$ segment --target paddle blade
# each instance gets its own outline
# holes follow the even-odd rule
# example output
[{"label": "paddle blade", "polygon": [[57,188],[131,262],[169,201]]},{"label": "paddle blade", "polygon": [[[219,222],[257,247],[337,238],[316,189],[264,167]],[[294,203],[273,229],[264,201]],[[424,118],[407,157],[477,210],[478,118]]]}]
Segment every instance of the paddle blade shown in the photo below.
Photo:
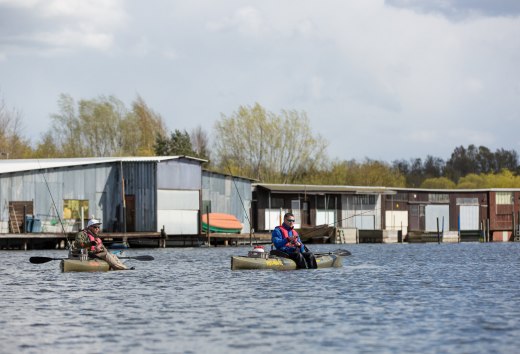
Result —
[{"label": "paddle blade", "polygon": [[347,250],[343,249],[339,249],[333,252],[335,255],[342,256],[350,256],[351,254],[351,252]]},{"label": "paddle blade", "polygon": [[30,257],[29,262],[35,264],[39,264],[46,263],[53,260],[62,260],[57,258],[41,257],[37,257],[37,256],[35,257]]},{"label": "paddle blade", "polygon": [[154,260],[154,257],[149,255],[143,255],[143,256],[125,257],[118,257],[121,259],[132,259],[142,261],[150,261]]}]

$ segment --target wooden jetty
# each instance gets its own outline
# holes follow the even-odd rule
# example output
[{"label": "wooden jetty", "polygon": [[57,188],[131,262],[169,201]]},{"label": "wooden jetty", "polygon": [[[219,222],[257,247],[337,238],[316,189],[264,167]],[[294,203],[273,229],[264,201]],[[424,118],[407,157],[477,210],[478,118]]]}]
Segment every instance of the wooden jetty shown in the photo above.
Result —
[{"label": "wooden jetty", "polygon": [[[128,232],[126,233],[104,233],[99,236],[107,245],[113,242],[128,242],[131,248],[137,247],[148,248],[183,247],[212,246],[233,246],[253,244],[267,244],[271,242],[271,234],[238,234],[216,233],[193,235],[166,235],[159,232]],[[65,249],[67,246],[67,239],[70,241],[74,240],[77,232],[71,233],[20,233],[0,234],[0,249],[17,250],[40,249]]]}]

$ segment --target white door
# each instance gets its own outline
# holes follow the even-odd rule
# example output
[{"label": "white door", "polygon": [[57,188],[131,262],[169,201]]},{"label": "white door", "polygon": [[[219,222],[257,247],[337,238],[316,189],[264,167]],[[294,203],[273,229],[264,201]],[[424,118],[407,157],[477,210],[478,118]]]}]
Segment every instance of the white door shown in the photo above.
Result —
[{"label": "white door", "polygon": [[425,210],[425,218],[426,220],[425,231],[430,232],[437,232],[437,219],[439,224],[439,231],[449,231],[449,205],[426,205]]},{"label": "white door", "polygon": [[460,230],[479,230],[479,205],[460,205]]}]

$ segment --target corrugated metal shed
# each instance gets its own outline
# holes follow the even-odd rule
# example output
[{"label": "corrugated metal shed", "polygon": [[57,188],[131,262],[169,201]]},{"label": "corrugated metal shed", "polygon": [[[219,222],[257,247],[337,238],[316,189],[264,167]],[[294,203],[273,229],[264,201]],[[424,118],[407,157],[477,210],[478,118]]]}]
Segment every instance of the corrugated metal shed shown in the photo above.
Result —
[{"label": "corrugated metal shed", "polygon": [[[158,171],[162,171],[160,179],[164,186],[181,189],[193,189],[197,191],[196,202],[198,204],[201,180],[200,166],[202,159],[180,156],[165,156],[161,157],[76,158],[70,159],[46,159],[0,160],[0,232],[8,232],[11,218],[9,204],[20,201],[30,205],[34,215],[41,220],[46,232],[61,232],[56,211],[63,217],[65,201],[72,200],[76,203],[86,203],[88,210],[84,220],[93,215],[102,220],[104,231],[122,231],[130,225],[131,231],[157,231],[157,209]],[[68,232],[81,227],[77,220],[63,221]],[[123,208],[123,199],[132,203],[132,207]],[[195,230],[198,224],[195,220]]]},{"label": "corrugated metal shed", "polygon": [[[202,196],[203,204],[211,203],[211,212],[224,213],[231,214],[237,217],[243,225],[242,233],[250,233],[251,224],[251,208],[252,195],[251,182],[255,180],[204,170],[202,173]],[[206,210],[202,210],[202,213],[206,213]]]}]

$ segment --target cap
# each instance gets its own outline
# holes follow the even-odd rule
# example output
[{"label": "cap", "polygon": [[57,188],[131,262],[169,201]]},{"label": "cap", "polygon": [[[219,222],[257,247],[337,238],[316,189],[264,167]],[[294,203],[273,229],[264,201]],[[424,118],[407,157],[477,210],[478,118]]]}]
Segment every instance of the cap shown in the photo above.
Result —
[{"label": "cap", "polygon": [[100,221],[94,218],[93,218],[89,220],[87,224],[87,228],[92,226],[95,225],[100,225],[101,223]]}]

